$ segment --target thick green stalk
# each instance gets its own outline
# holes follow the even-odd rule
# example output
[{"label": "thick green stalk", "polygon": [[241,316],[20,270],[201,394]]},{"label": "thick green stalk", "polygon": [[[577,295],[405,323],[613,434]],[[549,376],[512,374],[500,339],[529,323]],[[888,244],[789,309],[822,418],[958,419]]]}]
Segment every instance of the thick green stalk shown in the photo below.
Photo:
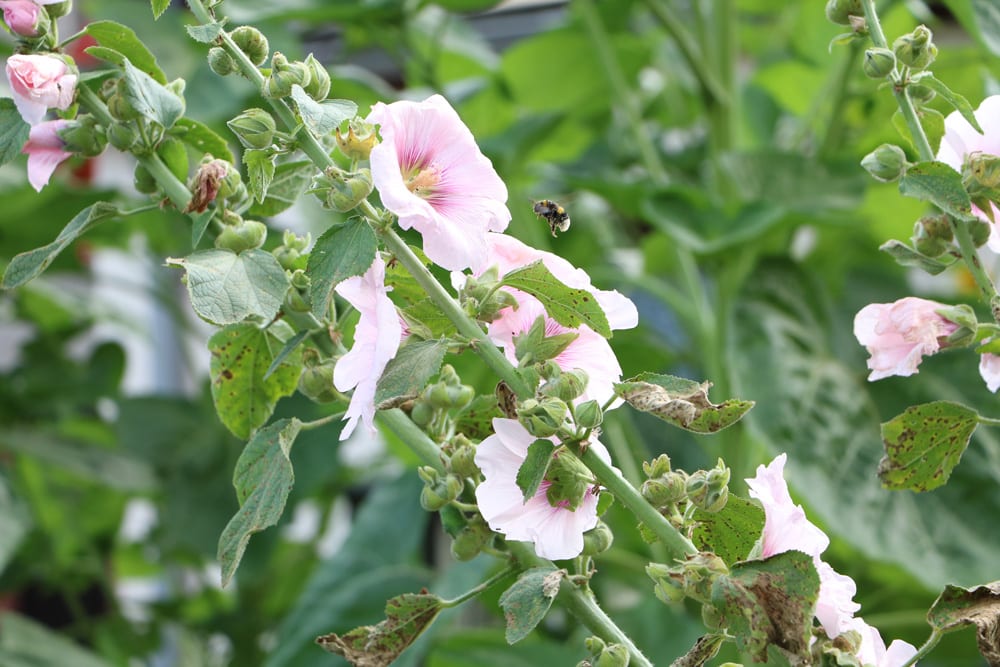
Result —
[{"label": "thick green stalk", "polygon": [[[617,643],[623,645],[629,653],[631,667],[653,667],[651,663],[630,639],[599,606],[592,592],[579,586],[564,578],[561,582],[558,597],[559,601],[593,633],[608,643]],[[537,556],[528,544],[519,542],[507,542],[509,549],[524,569],[551,565],[550,562]]]}]

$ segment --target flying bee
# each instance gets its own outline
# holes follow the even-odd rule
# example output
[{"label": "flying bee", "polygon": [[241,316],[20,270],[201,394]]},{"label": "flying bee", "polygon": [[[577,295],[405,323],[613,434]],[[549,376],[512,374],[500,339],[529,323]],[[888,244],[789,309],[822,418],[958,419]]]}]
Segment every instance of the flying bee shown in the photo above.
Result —
[{"label": "flying bee", "polygon": [[551,200],[544,199],[534,203],[533,208],[535,214],[539,217],[545,219],[548,223],[553,237],[557,237],[557,232],[566,232],[570,227],[571,222],[570,217],[563,206]]}]

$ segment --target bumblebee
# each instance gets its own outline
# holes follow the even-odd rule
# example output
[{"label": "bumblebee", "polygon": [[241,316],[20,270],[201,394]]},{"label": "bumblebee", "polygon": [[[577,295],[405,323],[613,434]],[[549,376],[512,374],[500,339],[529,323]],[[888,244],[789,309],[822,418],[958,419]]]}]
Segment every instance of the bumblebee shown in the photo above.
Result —
[{"label": "bumblebee", "polygon": [[539,217],[545,219],[548,223],[553,237],[557,237],[557,232],[566,232],[570,227],[571,222],[570,217],[563,206],[551,200],[545,199],[534,203],[533,208],[535,214]]}]

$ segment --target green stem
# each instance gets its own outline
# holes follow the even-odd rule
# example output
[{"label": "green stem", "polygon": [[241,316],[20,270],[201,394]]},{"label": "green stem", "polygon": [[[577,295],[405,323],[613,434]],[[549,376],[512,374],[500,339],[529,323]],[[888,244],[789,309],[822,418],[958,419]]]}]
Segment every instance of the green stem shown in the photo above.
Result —
[{"label": "green stem", "polygon": [[664,0],[647,0],[645,4],[659,20],[663,27],[673,38],[681,54],[693,74],[698,81],[703,97],[709,104],[716,103],[724,105],[728,103],[728,93],[708,66],[695,40],[685,27],[682,21],[675,15],[671,6]]},{"label": "green stem", "polygon": [[459,333],[471,341],[473,349],[500,378],[521,398],[532,396],[534,390],[524,380],[504,355],[486,335],[478,324],[464,313],[461,307],[445,290],[404,241],[390,228],[376,230],[388,249],[403,265],[433,301],[455,325]]},{"label": "green stem", "polygon": [[[652,667],[652,664],[635,645],[631,640],[600,607],[591,592],[563,578],[560,584],[559,599],[563,606],[587,627],[593,633],[608,643],[617,643],[623,645],[629,653],[631,667]],[[550,562],[537,556],[526,543],[516,542],[508,542],[508,547],[523,568],[551,566]]]},{"label": "green stem", "polygon": [[915,664],[929,653],[938,643],[943,635],[943,632],[936,628],[933,628],[931,634],[922,646],[918,649],[917,653],[902,665],[901,667],[910,667]]},{"label": "green stem", "polygon": [[335,356],[338,351],[330,337],[325,325],[317,320],[311,312],[300,312],[289,309],[284,309],[282,317],[298,331],[310,331],[310,338],[326,356]]},{"label": "green stem", "polygon": [[300,429],[304,431],[316,429],[343,418],[345,411],[341,411],[312,421],[302,423]]},{"label": "green stem", "polygon": [[512,565],[504,569],[480,584],[466,592],[452,599],[442,601],[442,608],[453,608],[479,595],[504,579],[517,572],[518,568]]},{"label": "green stem", "polygon": [[697,548],[642,497],[638,490],[627,481],[618,470],[605,461],[591,447],[577,455],[593,473],[602,486],[606,488],[621,502],[644,524],[652,531],[667,548],[673,558],[682,559],[688,555],[697,553]]},{"label": "green stem", "polygon": [[380,424],[386,427],[398,437],[421,458],[424,464],[432,467],[440,473],[446,472],[438,445],[432,440],[399,408],[389,409],[376,412],[376,418]]}]

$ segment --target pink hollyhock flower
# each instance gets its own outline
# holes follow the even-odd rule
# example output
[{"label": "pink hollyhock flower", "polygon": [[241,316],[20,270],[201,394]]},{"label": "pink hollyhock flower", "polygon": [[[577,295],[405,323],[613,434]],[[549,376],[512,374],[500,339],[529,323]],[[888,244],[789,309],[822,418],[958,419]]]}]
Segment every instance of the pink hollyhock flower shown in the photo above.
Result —
[{"label": "pink hollyhock flower", "polygon": [[[1000,155],[1000,95],[995,95],[984,99],[974,114],[985,134],[979,134],[956,110],[945,118],[945,132],[936,159],[949,165],[961,173],[964,161],[970,154],[979,152],[991,155]],[[991,234],[988,243],[991,250],[1000,253],[1000,232],[995,225],[991,225]],[[984,220],[989,219],[975,206],[973,211]],[[1000,210],[996,205],[991,204],[994,216],[1000,215]]]},{"label": "pink hollyhock flower", "polygon": [[855,613],[860,610],[860,605],[853,600],[857,590],[856,584],[851,577],[837,573],[830,565],[814,557],[814,561],[820,580],[820,586],[815,614],[828,637],[835,637],[850,629],[850,621]]},{"label": "pink hollyhock flower", "polygon": [[423,251],[432,261],[449,270],[478,269],[486,260],[485,234],[489,231],[503,232],[512,217],[506,206],[507,189],[490,162],[480,151],[471,133],[448,102],[438,94],[422,102],[399,101],[391,104],[375,103],[366,121],[379,124],[382,142],[373,148],[370,155],[372,179],[384,205],[397,216],[402,229],[416,228],[423,237]]},{"label": "pink hollyhock flower", "polygon": [[488,335],[501,348],[512,363],[517,364],[514,338],[528,331],[539,317],[544,317],[546,337],[566,333],[577,333],[578,337],[553,359],[562,370],[580,369],[588,374],[587,388],[577,401],[595,400],[602,405],[614,396],[614,384],[621,381],[622,370],[608,341],[585,325],[573,329],[562,326],[548,316],[542,304],[535,298],[518,290],[509,289],[519,303],[518,308],[505,308],[500,311],[496,319],[488,325]]},{"label": "pink hollyhock flower", "polygon": [[31,0],[0,0],[0,7],[3,11],[4,21],[14,34],[24,37],[34,37],[38,35],[38,26],[41,13],[41,6]]},{"label": "pink hollyhock flower", "polygon": [[956,331],[959,326],[935,312],[948,306],[937,302],[914,297],[907,297],[890,304],[871,304],[859,311],[854,320],[854,334],[860,343],[865,346],[871,356],[867,363],[871,372],[867,380],[872,381],[893,375],[908,376],[916,373],[923,356],[936,353],[941,347],[940,339]]},{"label": "pink hollyhock flower", "polygon": [[335,291],[359,311],[360,317],[354,336],[354,343],[350,351],[338,360],[334,369],[334,386],[340,391],[354,390],[345,418],[348,422],[341,431],[340,439],[344,440],[352,434],[360,418],[374,434],[375,393],[377,383],[389,361],[395,357],[399,347],[402,331],[397,311],[388,296],[385,284],[385,263],[377,255],[372,265],[363,275],[346,279],[336,286]]},{"label": "pink hollyhock flower", "polygon": [[[520,423],[513,419],[494,418],[493,425],[495,433],[482,441],[476,448],[475,461],[483,473],[485,480],[476,488],[476,497],[480,511],[491,529],[504,535],[511,540],[533,542],[537,555],[552,560],[572,558],[580,554],[583,548],[583,534],[597,525],[598,486],[592,486],[576,510],[550,504],[546,494],[551,482],[543,481],[534,496],[525,502],[522,492],[516,483],[516,475],[526,456],[529,445],[536,440]],[[602,444],[594,439],[589,446],[603,459],[610,462],[610,456]]]},{"label": "pink hollyhock flower", "polygon": [[862,665],[878,667],[901,667],[917,653],[917,649],[905,641],[899,640],[892,641],[887,650],[884,641],[876,627],[868,625],[861,617],[851,618],[850,629],[857,631],[861,637],[861,642],[857,656]]},{"label": "pink hollyhock flower", "polygon": [[988,353],[981,355],[979,371],[988,388],[991,392],[996,393],[1000,387],[1000,356]]},{"label": "pink hollyhock flower", "polygon": [[58,165],[73,154],[65,150],[65,143],[57,133],[71,123],[61,119],[39,123],[30,128],[28,140],[21,152],[28,155],[27,171],[29,183],[39,192],[48,183],[51,176]]},{"label": "pink hollyhock flower", "polygon": [[12,55],[7,61],[6,72],[14,97],[15,104],[23,119],[32,126],[41,122],[48,108],[66,109],[73,103],[77,76],[71,72],[66,62],[58,57],[42,55]]}]

